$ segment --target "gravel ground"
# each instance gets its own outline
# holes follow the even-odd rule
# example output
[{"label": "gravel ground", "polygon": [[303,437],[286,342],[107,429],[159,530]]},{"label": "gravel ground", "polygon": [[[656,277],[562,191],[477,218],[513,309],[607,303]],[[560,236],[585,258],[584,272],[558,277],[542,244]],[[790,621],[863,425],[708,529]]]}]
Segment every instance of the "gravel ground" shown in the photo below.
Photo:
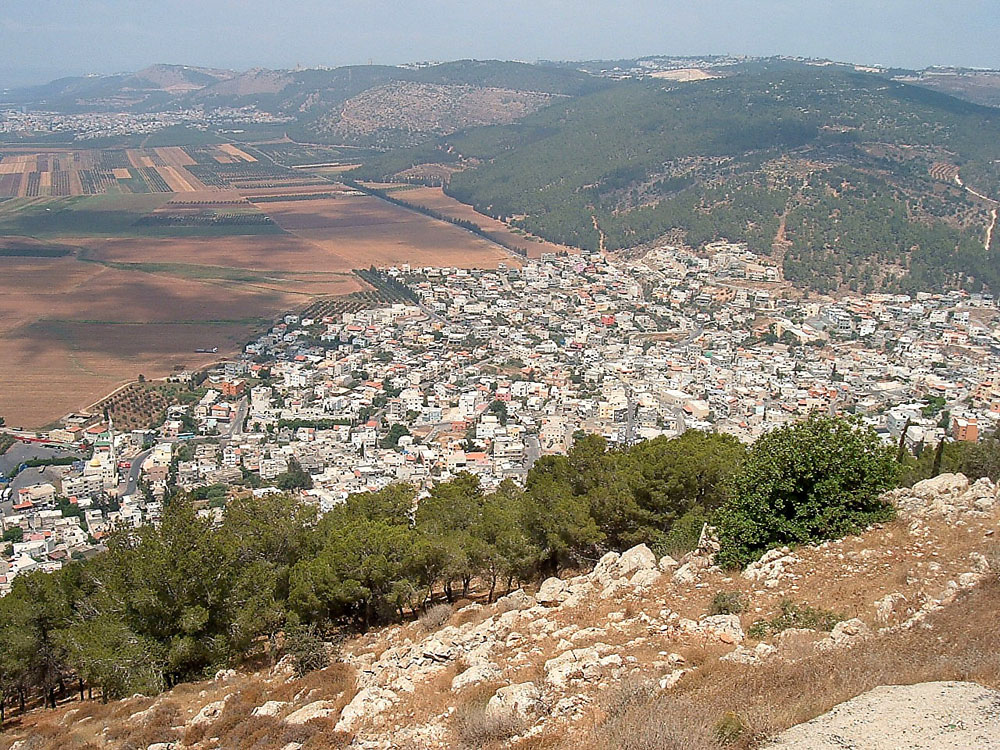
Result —
[{"label": "gravel ground", "polygon": [[904,686],[881,686],[835,707],[827,713],[788,730],[767,746],[768,750],[791,748],[799,750],[984,750],[1000,750],[1000,692],[967,682],[931,682]]}]

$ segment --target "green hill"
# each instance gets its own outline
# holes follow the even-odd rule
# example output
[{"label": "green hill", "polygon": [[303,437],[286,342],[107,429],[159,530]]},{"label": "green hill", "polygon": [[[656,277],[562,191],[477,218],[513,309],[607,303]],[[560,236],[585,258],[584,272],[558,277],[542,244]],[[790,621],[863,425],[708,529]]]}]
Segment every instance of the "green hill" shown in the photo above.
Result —
[{"label": "green hill", "polygon": [[668,235],[695,245],[718,238],[747,242],[757,253],[779,255],[788,277],[822,291],[848,285],[857,289],[1000,286],[999,247],[988,254],[983,246],[991,205],[965,192],[953,179],[957,168],[966,184],[987,195],[1000,195],[1000,112],[921,88],[843,69],[773,61],[727,69],[727,77],[698,83],[626,82],[570,100],[563,100],[512,125],[481,128],[450,136],[431,146],[383,155],[359,169],[358,176],[386,177],[414,163],[439,160],[463,163],[469,168],[453,176],[447,192],[482,211],[554,241],[590,249],[600,246],[602,231],[606,249],[632,248]]}]

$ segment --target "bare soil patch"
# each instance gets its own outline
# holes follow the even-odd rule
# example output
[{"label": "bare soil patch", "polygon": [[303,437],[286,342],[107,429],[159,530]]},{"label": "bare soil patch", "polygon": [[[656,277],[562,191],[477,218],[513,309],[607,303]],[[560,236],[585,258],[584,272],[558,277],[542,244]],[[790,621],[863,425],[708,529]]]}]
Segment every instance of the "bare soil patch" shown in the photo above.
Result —
[{"label": "bare soil patch", "polygon": [[342,197],[302,201],[275,202],[263,204],[264,211],[283,229],[347,260],[352,268],[379,265],[449,266],[491,268],[502,262],[511,262],[512,256],[499,247],[452,225],[394,205],[373,197],[346,194]]}]

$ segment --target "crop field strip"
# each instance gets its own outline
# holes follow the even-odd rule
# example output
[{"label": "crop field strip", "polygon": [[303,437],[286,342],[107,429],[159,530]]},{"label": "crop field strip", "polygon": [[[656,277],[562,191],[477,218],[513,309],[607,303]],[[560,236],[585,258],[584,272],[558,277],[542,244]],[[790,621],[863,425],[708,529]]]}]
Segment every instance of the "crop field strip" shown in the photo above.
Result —
[{"label": "crop field strip", "polygon": [[211,190],[270,188],[274,189],[323,184],[317,179],[265,161],[233,144],[190,147],[162,147],[147,149],[99,149],[62,150],[34,153],[5,153],[0,161],[0,197],[25,197],[99,195],[109,193],[181,193]]}]

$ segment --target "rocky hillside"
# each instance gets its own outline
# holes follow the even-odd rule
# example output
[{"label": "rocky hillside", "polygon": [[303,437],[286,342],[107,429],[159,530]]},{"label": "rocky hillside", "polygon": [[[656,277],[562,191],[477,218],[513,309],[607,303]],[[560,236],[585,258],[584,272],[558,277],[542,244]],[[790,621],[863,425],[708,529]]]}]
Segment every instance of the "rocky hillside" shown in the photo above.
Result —
[{"label": "rocky hillside", "polygon": [[405,81],[398,81],[370,89],[346,101],[340,109],[318,119],[314,127],[315,131],[333,142],[379,145],[402,143],[415,145],[434,135],[441,135],[467,128],[487,125],[512,123],[548,104],[552,97],[547,93],[455,84],[448,85]]},{"label": "rocky hillside", "polygon": [[[282,748],[292,750],[325,747],[390,748],[680,748],[759,747],[786,730],[861,694],[868,694],[838,711],[852,717],[851,726],[874,726],[887,701],[907,699],[894,691],[867,692],[881,685],[960,680],[1000,688],[1000,657],[995,646],[995,613],[1000,600],[1000,505],[997,488],[988,479],[970,483],[963,475],[944,475],[889,494],[899,509],[899,519],[860,534],[812,547],[773,550],[735,575],[714,565],[717,543],[706,533],[696,551],[678,560],[657,557],[644,545],[602,557],[591,571],[563,579],[549,578],[535,591],[514,590],[493,603],[467,601],[429,611],[419,621],[378,630],[348,642],[327,667],[297,678],[290,659],[253,673],[220,672],[212,682],[181,686],[156,697],[135,696],[122,702],[71,701],[54,711],[28,713],[0,736],[2,750],[57,748]],[[977,698],[949,729],[955,747],[979,746],[971,739],[996,726],[998,693],[961,685]],[[799,740],[784,734],[776,747],[833,747]],[[940,730],[940,712],[926,711],[928,738]],[[821,733],[837,726],[836,712],[819,720]],[[853,747],[884,747],[861,736]]]}]

